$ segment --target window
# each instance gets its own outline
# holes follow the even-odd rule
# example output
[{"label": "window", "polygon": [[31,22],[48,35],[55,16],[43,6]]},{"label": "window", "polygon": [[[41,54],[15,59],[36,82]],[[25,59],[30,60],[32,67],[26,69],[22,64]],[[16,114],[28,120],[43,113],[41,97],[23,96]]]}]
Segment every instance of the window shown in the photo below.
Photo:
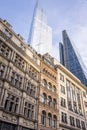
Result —
[{"label": "window", "polygon": [[22,87],[22,84],[23,78],[18,74],[14,71],[12,71],[11,78],[11,82],[15,87],[20,88]]},{"label": "window", "polygon": [[16,130],[16,125],[12,124],[12,123],[0,122],[0,130]]},{"label": "window", "polygon": [[76,113],[78,113],[77,108],[77,106],[76,101],[73,101],[73,106],[75,114]]},{"label": "window", "polygon": [[30,96],[35,97],[36,95],[36,86],[30,82],[28,82],[27,85],[27,92]]},{"label": "window", "polygon": [[57,107],[57,103],[56,99],[53,99],[53,108],[56,109]]},{"label": "window", "polygon": [[52,117],[51,113],[48,113],[48,126],[52,127],[51,126],[52,124]]},{"label": "window", "polygon": [[6,98],[4,108],[8,111],[15,113],[18,113],[19,99],[19,98],[15,96],[8,93]]},{"label": "window", "polygon": [[26,51],[26,46],[25,48],[24,44],[20,43],[20,48],[24,51]]},{"label": "window", "polygon": [[46,112],[44,111],[42,111],[41,118],[41,123],[44,125],[46,125]]},{"label": "window", "polygon": [[39,74],[37,70],[36,72],[36,69],[31,66],[29,66],[28,70],[29,68],[28,72],[29,76],[35,80],[38,81],[39,79]]},{"label": "window", "polygon": [[45,93],[43,93],[42,98],[42,102],[45,104],[47,104],[47,97]]},{"label": "window", "polygon": [[3,77],[5,72],[5,65],[2,63],[0,63],[0,77]]},{"label": "window", "polygon": [[70,125],[75,126],[75,124],[74,117],[70,116]]},{"label": "window", "polygon": [[81,102],[81,96],[80,91],[81,90],[77,89],[77,96],[78,106],[79,114],[82,115],[82,111]]},{"label": "window", "polygon": [[1,54],[7,58],[9,59],[10,57],[11,50],[5,43],[0,40],[0,54]]},{"label": "window", "polygon": [[9,39],[10,37],[11,39],[12,35],[6,28],[4,31],[5,35],[6,34]]},{"label": "window", "polygon": [[73,111],[72,106],[72,102],[70,101],[68,101],[68,109],[71,111]]},{"label": "window", "polygon": [[62,107],[66,107],[66,100],[65,99],[61,97],[61,105]]},{"label": "window", "polygon": [[51,106],[52,106],[52,100],[51,96],[48,96],[48,105]]},{"label": "window", "polygon": [[17,53],[14,60],[14,61],[17,66],[24,70],[25,60],[24,62],[23,58],[21,58]]},{"label": "window", "polygon": [[60,72],[60,80],[64,82],[64,77]]},{"label": "window", "polygon": [[67,91],[67,95],[68,107],[69,110],[72,111],[72,107],[71,96],[71,90],[70,81],[67,80],[66,83]]},{"label": "window", "polygon": [[81,127],[80,124],[80,120],[78,119],[76,119],[76,125],[79,129]]},{"label": "window", "polygon": [[76,89],[74,84],[72,84],[72,92],[73,104],[73,109],[75,113],[79,113],[77,112],[77,108],[76,95]]},{"label": "window", "polygon": [[25,101],[24,110],[24,115],[26,118],[33,119],[34,117],[34,105],[30,103],[26,102]]},{"label": "window", "polygon": [[65,87],[63,85],[59,85],[61,86],[61,93],[65,94]]},{"label": "window", "polygon": [[57,86],[53,85],[52,90],[54,92],[56,92],[56,87]]},{"label": "window", "polygon": [[67,123],[67,114],[63,112],[62,112],[61,116],[61,120],[63,123]]},{"label": "window", "polygon": [[81,120],[82,130],[86,130],[85,123],[86,122],[82,121]]},{"label": "window", "polygon": [[51,83],[48,83],[48,89],[51,90],[52,90],[52,86]]},{"label": "window", "polygon": [[53,117],[53,128],[57,128],[57,118],[55,114]]},{"label": "window", "polygon": [[44,87],[48,86],[47,85],[47,81],[44,79],[43,78],[42,85]]}]

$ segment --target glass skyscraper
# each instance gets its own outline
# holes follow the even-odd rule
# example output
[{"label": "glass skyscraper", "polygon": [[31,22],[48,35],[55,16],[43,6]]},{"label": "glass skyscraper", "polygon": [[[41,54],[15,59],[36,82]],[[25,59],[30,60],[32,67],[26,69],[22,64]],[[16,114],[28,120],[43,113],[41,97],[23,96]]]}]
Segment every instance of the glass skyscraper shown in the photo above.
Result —
[{"label": "glass skyscraper", "polygon": [[77,52],[76,48],[75,47],[71,42],[70,39],[67,34],[65,30],[62,32],[63,41],[63,45],[62,43],[59,43],[60,51],[60,60],[61,64],[62,64],[72,73],[85,85],[87,86],[87,72],[86,68],[81,59],[81,58]]},{"label": "glass skyscraper", "polygon": [[47,20],[45,13],[41,7],[40,8],[39,0],[37,0],[36,5],[34,11],[32,22],[29,36],[28,42],[38,53],[43,54],[47,53],[51,54],[52,48],[52,29],[49,25],[48,27]]}]

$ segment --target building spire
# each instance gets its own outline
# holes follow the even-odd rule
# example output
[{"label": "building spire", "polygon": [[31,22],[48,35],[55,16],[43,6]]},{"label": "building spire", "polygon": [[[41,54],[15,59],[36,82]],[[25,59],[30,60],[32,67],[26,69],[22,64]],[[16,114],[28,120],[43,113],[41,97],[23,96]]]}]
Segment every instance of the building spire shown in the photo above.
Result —
[{"label": "building spire", "polygon": [[[33,15],[31,26],[30,30],[28,43],[39,53],[41,54],[50,53],[51,55],[52,45],[52,31],[51,27],[47,24],[47,18],[45,13],[42,8],[40,4],[40,0],[36,0],[36,2]],[[48,48],[47,46],[48,43]]]},{"label": "building spire", "polygon": [[36,2],[35,11],[36,13],[36,10],[40,8],[40,0],[37,0]]}]

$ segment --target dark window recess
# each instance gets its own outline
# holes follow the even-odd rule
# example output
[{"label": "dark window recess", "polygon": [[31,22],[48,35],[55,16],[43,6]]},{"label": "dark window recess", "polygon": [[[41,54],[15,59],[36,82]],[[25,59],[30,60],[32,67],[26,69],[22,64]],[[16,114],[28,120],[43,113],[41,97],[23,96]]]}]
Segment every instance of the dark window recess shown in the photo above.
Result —
[{"label": "dark window recess", "polygon": [[57,103],[56,99],[53,99],[53,108],[56,109],[57,109]]},{"label": "dark window recess", "polygon": [[59,85],[61,86],[61,93],[65,94],[65,87],[63,85]]},{"label": "dark window recess", "polygon": [[75,101],[73,101],[73,106],[75,114],[76,113],[78,113],[77,109],[77,105]]},{"label": "dark window recess", "polygon": [[27,82],[26,89],[27,87],[27,91],[30,96],[35,97],[36,95],[36,90],[37,86],[36,86],[30,82]]},{"label": "dark window recess", "polygon": [[44,79],[43,78],[42,85],[43,87],[47,87],[47,81]]},{"label": "dark window recess", "polygon": [[0,63],[0,77],[4,78],[3,77],[5,72],[5,67],[6,67],[1,61]]},{"label": "dark window recess", "polygon": [[33,120],[34,118],[34,105],[30,103],[26,102],[25,101],[24,110],[24,115],[25,117],[30,119]]},{"label": "dark window recess", "polygon": [[71,112],[72,110],[72,106],[71,101],[68,101],[68,108]]},{"label": "dark window recess", "polygon": [[67,123],[67,114],[63,112],[61,114],[61,120],[63,123]]},{"label": "dark window recess", "polygon": [[57,128],[57,118],[55,114],[53,117],[53,128]]},{"label": "dark window recess", "polygon": [[8,111],[15,113],[18,113],[19,99],[20,98],[16,97],[15,96],[8,93],[6,98],[4,108]]},{"label": "dark window recess", "polygon": [[47,96],[44,92],[42,95],[42,103],[47,104]]},{"label": "dark window recess", "polygon": [[52,117],[51,113],[48,113],[48,124],[51,128],[52,124]]},{"label": "dark window recess", "polygon": [[14,71],[12,71],[11,78],[11,82],[15,87],[20,88],[22,87],[22,84],[23,78],[18,74]]},{"label": "dark window recess", "polygon": [[10,57],[11,50],[5,43],[0,40],[0,54],[1,54],[7,58],[9,59]]},{"label": "dark window recess", "polygon": [[66,100],[65,99],[61,97],[61,105],[62,107],[66,107]]},{"label": "dark window recess", "polygon": [[14,61],[17,66],[24,70],[25,60],[24,62],[23,58],[21,58],[17,53],[14,60]]},{"label": "dark window recess", "polygon": [[51,96],[48,96],[48,100],[47,101],[49,106],[51,107],[52,105],[52,100]]},{"label": "dark window recess", "polygon": [[37,81],[39,80],[39,74],[36,70],[36,69],[31,66],[29,68],[28,66],[28,71],[27,71],[30,77]]},{"label": "dark window recess", "polygon": [[16,130],[17,126],[9,123],[1,122],[0,125],[0,130]]},{"label": "dark window recess", "polygon": [[44,111],[42,111],[41,118],[41,123],[44,125],[46,125],[46,112]]},{"label": "dark window recess", "polygon": [[64,74],[63,76],[60,72],[60,80],[64,82]]},{"label": "dark window recess", "polygon": [[81,128],[80,124],[80,120],[78,119],[76,119],[76,126],[79,128]]},{"label": "dark window recess", "polygon": [[83,121],[81,121],[82,130],[86,130],[85,122]]},{"label": "dark window recess", "polygon": [[75,126],[75,122],[74,117],[70,116],[70,125]]}]

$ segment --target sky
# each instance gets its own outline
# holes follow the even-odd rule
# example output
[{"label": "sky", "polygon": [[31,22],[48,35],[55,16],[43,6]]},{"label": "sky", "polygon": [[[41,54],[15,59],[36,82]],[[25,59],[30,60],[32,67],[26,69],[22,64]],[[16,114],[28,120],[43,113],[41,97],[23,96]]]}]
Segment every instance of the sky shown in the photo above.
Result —
[{"label": "sky", "polygon": [[[59,46],[59,42],[62,42],[62,31],[65,30],[66,30],[71,40],[75,45],[82,58],[83,61],[87,68],[87,0],[40,0],[40,4],[45,11],[47,16],[48,25],[52,27],[53,33],[53,55],[55,58],[59,58],[59,52],[58,48]],[[13,27],[13,29],[17,34],[20,33],[21,35],[25,40],[27,42],[29,34],[29,32],[33,15],[34,8],[36,3],[36,0],[0,0],[0,16],[2,19],[6,19]]]}]

